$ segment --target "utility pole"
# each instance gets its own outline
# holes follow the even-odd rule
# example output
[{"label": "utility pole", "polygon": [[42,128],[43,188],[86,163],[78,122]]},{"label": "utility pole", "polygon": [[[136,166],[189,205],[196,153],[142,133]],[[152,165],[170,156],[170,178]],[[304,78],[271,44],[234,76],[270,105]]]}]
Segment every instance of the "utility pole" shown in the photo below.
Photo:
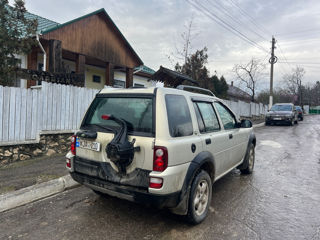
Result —
[{"label": "utility pole", "polygon": [[274,49],[276,48],[275,45],[276,41],[273,35],[272,38],[272,43],[271,54],[271,58],[269,60],[270,65],[271,63],[270,78],[270,88],[269,105],[269,111],[272,106],[273,104],[273,65],[277,62],[277,58],[274,54]]}]

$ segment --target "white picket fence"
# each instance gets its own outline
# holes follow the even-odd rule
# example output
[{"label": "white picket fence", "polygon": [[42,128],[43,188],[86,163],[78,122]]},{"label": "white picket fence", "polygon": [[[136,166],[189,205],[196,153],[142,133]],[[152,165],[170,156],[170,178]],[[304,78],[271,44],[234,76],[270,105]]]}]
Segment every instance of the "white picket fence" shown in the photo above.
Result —
[{"label": "white picket fence", "polygon": [[241,101],[236,101],[224,100],[225,103],[231,108],[233,112],[239,116],[244,117],[248,117],[265,115],[268,109],[268,105],[264,105],[261,103],[252,103],[254,102],[249,103]]},{"label": "white picket fence", "polygon": [[0,145],[5,145],[19,143],[38,142],[40,132],[71,132],[77,128],[87,108],[93,99],[98,90],[82,88],[78,87],[42,82],[42,87],[37,89],[26,89],[0,86]]},{"label": "white picket fence", "polygon": [[[39,142],[40,133],[49,133],[72,132],[78,128],[81,120],[86,110],[96,94],[100,90],[76,87],[68,85],[64,85],[42,82],[41,88],[28,89],[0,86],[0,146],[15,144],[30,143]],[[230,101],[225,99],[226,104],[239,116],[246,117],[264,115],[267,110],[267,106],[262,104]]]}]

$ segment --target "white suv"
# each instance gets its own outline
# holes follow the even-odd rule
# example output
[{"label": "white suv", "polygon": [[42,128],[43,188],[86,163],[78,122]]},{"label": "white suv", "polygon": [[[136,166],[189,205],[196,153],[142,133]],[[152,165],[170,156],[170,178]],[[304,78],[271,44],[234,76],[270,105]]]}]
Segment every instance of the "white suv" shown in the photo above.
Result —
[{"label": "white suv", "polygon": [[183,90],[168,88],[152,88],[136,89],[127,89],[111,90],[105,89],[98,93],[87,111],[81,124],[80,130],[72,138],[71,150],[67,155],[67,167],[74,180],[92,189],[97,193],[102,193],[129,200],[171,209],[174,213],[187,216],[187,219],[193,223],[199,223],[204,220],[207,215],[211,200],[213,183],[236,167],[240,169],[242,173],[250,174],[254,166],[256,138],[253,132],[252,123],[248,120],[238,121],[235,114],[219,99],[215,97]]}]

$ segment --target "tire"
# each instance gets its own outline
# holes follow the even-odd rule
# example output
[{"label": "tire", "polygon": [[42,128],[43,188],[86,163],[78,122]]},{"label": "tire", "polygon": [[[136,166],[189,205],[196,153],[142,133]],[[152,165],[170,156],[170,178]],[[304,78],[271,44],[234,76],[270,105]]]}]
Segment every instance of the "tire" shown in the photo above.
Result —
[{"label": "tire", "polygon": [[255,148],[253,143],[250,143],[249,148],[248,154],[246,156],[245,162],[246,161],[248,162],[247,166],[248,167],[244,169],[240,169],[241,173],[244,174],[251,174],[253,172],[255,160]]},{"label": "tire", "polygon": [[294,120],[293,117],[289,123],[290,126],[293,126],[294,124]]},{"label": "tire", "polygon": [[298,120],[296,120],[295,119],[294,124],[298,124]]},{"label": "tire", "polygon": [[198,224],[200,223],[207,217],[211,201],[212,195],[212,183],[211,179],[209,175],[206,171],[202,170],[197,174],[192,183],[190,192],[189,197],[187,219],[188,221],[193,224]]}]

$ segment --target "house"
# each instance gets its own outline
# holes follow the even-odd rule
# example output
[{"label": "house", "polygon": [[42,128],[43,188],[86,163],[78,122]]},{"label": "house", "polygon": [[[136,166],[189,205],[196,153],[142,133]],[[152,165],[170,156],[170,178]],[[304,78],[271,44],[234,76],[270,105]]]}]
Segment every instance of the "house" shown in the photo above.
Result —
[{"label": "house", "polygon": [[239,101],[251,102],[251,97],[248,93],[233,85],[233,80],[230,85],[228,83],[228,87],[227,94],[229,100],[236,101],[241,100]]},{"label": "house", "polygon": [[[25,14],[26,18],[38,20],[37,37],[38,43],[27,56],[18,56],[21,60],[21,68],[31,70],[53,74],[57,74],[62,77],[72,74],[76,77],[77,85],[89,88],[101,89],[105,85],[117,87],[146,86],[151,86],[154,82],[147,81],[155,71],[143,65],[143,62],[103,8],[96,11],[62,24],[47,19],[28,12]],[[17,81],[16,86],[29,87],[42,84],[34,79],[23,80]]]}]

